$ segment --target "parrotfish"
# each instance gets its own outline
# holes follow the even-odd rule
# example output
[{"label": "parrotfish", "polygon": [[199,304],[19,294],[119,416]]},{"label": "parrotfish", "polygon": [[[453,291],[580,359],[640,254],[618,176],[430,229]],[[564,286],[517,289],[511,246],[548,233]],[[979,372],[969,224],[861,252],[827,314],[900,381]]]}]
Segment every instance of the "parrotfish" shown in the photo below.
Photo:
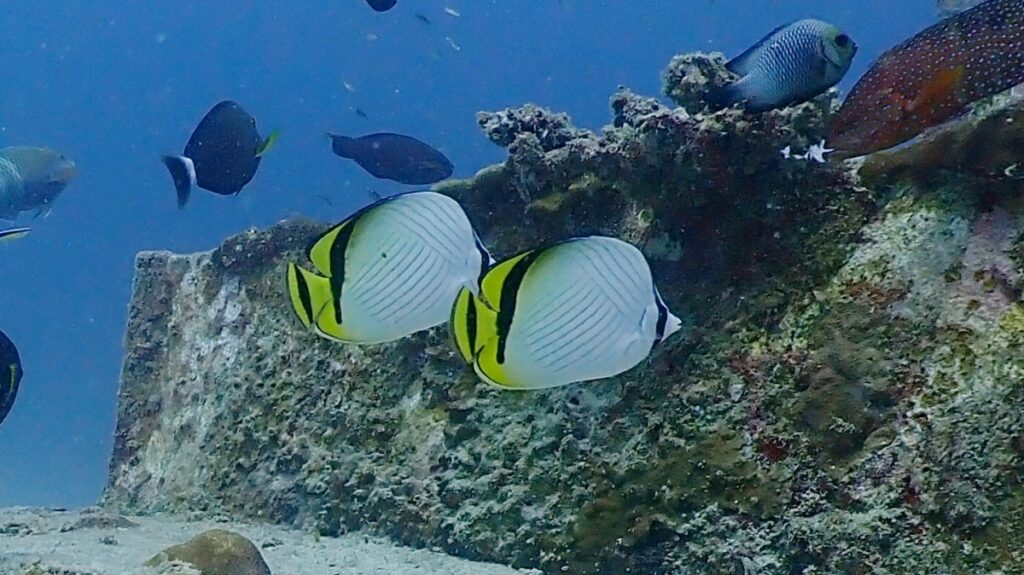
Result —
[{"label": "parrotfish", "polygon": [[21,211],[35,211],[37,216],[48,213],[53,203],[76,173],[75,163],[58,152],[48,148],[18,146],[0,149],[0,219],[14,221]]},{"label": "parrotfish", "polygon": [[333,152],[343,158],[351,159],[376,178],[386,179],[409,185],[423,185],[432,184],[450,177],[453,172],[453,165],[442,153],[429,145],[413,137],[391,133],[377,133],[356,137],[352,137],[330,134]]},{"label": "parrotfish", "polygon": [[857,45],[849,36],[833,25],[815,19],[804,19],[777,28],[743,53],[726,64],[727,69],[742,78],[710,93],[708,97],[709,103],[717,107],[728,107],[744,101],[744,108],[751,112],[761,112],[807,101],[837,84],[847,72],[857,51]]},{"label": "parrotfish", "polygon": [[967,111],[971,103],[1006,90],[1024,81],[1024,0],[990,0],[936,24],[883,54],[857,83],[831,123],[828,144],[846,157],[866,154],[898,145]]}]

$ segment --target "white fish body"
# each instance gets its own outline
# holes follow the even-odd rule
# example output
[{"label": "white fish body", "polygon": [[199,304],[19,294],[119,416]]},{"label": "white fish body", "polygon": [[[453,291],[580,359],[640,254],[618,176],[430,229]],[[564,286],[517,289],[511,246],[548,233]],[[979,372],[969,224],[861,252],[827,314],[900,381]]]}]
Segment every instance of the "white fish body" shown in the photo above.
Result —
[{"label": "white fish body", "polygon": [[[657,291],[646,259],[634,246],[613,238],[595,236],[571,240],[534,253],[516,262],[520,270],[510,270],[508,265],[500,264],[485,276],[482,289],[489,300],[499,299],[495,326],[507,325],[481,338],[474,359],[474,367],[481,379],[499,387],[510,389],[539,389],[611,377],[629,370],[644,360],[658,343],[679,329],[680,320],[670,313]],[[515,290],[512,315],[509,319],[510,290]],[[460,338],[459,326],[454,326],[456,343]]]},{"label": "white fish body", "polygon": [[[329,230],[309,250],[310,259],[323,276],[291,266],[288,275],[293,304],[302,322],[323,337],[350,343],[380,343],[394,340],[446,322],[457,293],[464,287],[477,292],[479,278],[490,260],[461,207],[451,198],[432,192],[414,192],[381,200]],[[308,306],[304,304],[300,284],[306,285]]]}]

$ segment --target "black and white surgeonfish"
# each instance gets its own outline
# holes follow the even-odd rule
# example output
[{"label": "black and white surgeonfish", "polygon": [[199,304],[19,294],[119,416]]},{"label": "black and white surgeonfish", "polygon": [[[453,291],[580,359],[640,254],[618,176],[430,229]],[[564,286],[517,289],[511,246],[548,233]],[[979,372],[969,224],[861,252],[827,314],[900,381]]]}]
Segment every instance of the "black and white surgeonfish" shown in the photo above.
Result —
[{"label": "black and white surgeonfish", "polygon": [[635,246],[614,238],[595,236],[578,238],[520,254],[494,266],[484,276],[479,297],[465,290],[458,295],[449,323],[454,344],[464,359],[472,365],[482,380],[501,388],[522,390],[547,388],[615,376],[633,368],[647,357],[653,348],[680,328],[681,321],[669,311],[656,288],[648,262]]},{"label": "black and white surgeonfish", "polygon": [[756,113],[805,102],[821,94],[841,80],[848,70],[857,51],[857,45],[849,36],[833,25],[815,19],[804,19],[777,28],[739,56],[728,62],[726,68],[742,78],[711,92],[708,97],[708,102],[718,107],[727,107],[744,101],[745,110]]},{"label": "black and white surgeonfish", "polygon": [[76,174],[76,167],[74,162],[55,150],[39,147],[15,146],[0,149],[0,219],[11,221],[16,220],[20,212],[35,211],[36,216],[48,213],[57,197]]},{"label": "black and white surgeonfish", "polygon": [[367,4],[374,10],[378,12],[384,12],[389,10],[395,6],[398,0],[367,0]]},{"label": "black and white surgeonfish", "polygon": [[303,324],[325,338],[343,342],[366,344],[391,341],[446,322],[460,288],[478,294],[479,278],[493,262],[472,227],[464,211],[455,200],[437,193],[425,191],[397,195],[376,202],[329,229],[312,244],[307,253],[317,272],[311,272],[292,263],[287,268],[288,290],[294,310]]},{"label": "black and white surgeonfish", "polygon": [[391,133],[376,133],[354,138],[330,134],[333,152],[340,157],[351,159],[376,178],[385,179],[411,185],[426,185],[435,183],[450,177],[453,172],[453,165],[442,153],[427,144],[408,136]]},{"label": "black and white surgeonfish", "polygon": [[170,172],[177,192],[178,206],[183,207],[188,201],[193,185],[220,195],[236,195],[253,179],[263,155],[272,147],[278,136],[278,132],[273,132],[264,140],[258,133],[255,119],[238,104],[232,101],[221,101],[209,111],[194,130],[181,156],[163,156],[162,160]]},{"label": "black and white surgeonfish", "polygon": [[23,373],[20,356],[14,344],[7,335],[0,331],[0,424],[7,417],[14,403]]}]

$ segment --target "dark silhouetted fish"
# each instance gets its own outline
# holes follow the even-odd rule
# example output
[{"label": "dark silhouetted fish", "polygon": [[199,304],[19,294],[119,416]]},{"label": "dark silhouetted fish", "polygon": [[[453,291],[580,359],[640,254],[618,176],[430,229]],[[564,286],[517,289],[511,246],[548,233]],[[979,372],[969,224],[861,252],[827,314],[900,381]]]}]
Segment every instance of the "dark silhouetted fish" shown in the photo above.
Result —
[{"label": "dark silhouetted fish", "polygon": [[367,4],[374,10],[380,12],[384,12],[389,10],[395,6],[398,0],[367,0]]},{"label": "dark silhouetted fish", "polygon": [[23,373],[20,357],[17,349],[12,341],[0,330],[0,424],[9,413],[14,403]]},{"label": "dark silhouetted fish", "polygon": [[47,148],[20,146],[0,148],[0,219],[14,221],[21,211],[35,211],[37,216],[48,212],[56,199],[76,173],[75,163],[58,152]]},{"label": "dark silhouetted fish", "polygon": [[390,133],[377,133],[355,138],[331,134],[332,148],[336,155],[353,160],[369,173],[375,177],[412,185],[425,185],[435,183],[451,176],[453,172],[453,165],[442,153],[430,146],[412,137]]},{"label": "dark silhouetted fish", "polygon": [[971,103],[1010,88],[1024,81],[1024,0],[990,0],[936,24],[883,54],[857,83],[831,123],[828,145],[846,157],[865,154],[895,146],[911,139],[929,128],[943,123],[965,112]]},{"label": "dark silhouetted fish", "polygon": [[839,82],[847,72],[857,51],[857,45],[850,37],[835,26],[819,20],[805,19],[777,28],[741,55],[728,62],[727,68],[742,78],[710,93],[708,102],[718,107],[727,107],[742,102],[749,112],[761,112],[804,102],[819,95]]},{"label": "dark silhouetted fish", "polygon": [[264,141],[257,131],[255,119],[238,104],[231,101],[222,101],[209,111],[196,128],[186,146],[182,156],[166,156],[162,158],[172,176],[177,193],[179,208],[187,203],[194,185],[220,195],[235,195],[252,180],[260,163],[261,156],[269,150],[279,135],[275,131]]}]

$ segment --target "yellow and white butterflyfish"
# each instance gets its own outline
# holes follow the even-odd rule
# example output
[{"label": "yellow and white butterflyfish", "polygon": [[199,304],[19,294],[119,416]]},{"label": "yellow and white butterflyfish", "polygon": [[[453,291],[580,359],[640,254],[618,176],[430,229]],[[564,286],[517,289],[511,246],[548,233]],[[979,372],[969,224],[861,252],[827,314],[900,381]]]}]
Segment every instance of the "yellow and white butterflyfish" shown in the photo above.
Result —
[{"label": "yellow and white butterflyfish", "polygon": [[406,193],[383,199],[363,209],[331,228],[314,241],[307,254],[316,271],[309,271],[294,264],[289,265],[287,273],[288,290],[294,310],[303,324],[325,338],[350,343],[368,344],[391,341],[443,323],[448,319],[454,300],[462,287],[477,294],[480,277],[493,262],[473,229],[465,212],[455,200],[435,192],[423,191]]},{"label": "yellow and white butterflyfish", "polygon": [[496,265],[484,275],[479,296],[463,289],[453,306],[450,328],[455,347],[485,382],[506,389],[539,389],[611,377],[627,371],[643,361],[656,345],[680,329],[681,321],[668,310],[655,285],[648,262],[635,246],[614,238],[596,236],[573,239],[520,254]]}]

